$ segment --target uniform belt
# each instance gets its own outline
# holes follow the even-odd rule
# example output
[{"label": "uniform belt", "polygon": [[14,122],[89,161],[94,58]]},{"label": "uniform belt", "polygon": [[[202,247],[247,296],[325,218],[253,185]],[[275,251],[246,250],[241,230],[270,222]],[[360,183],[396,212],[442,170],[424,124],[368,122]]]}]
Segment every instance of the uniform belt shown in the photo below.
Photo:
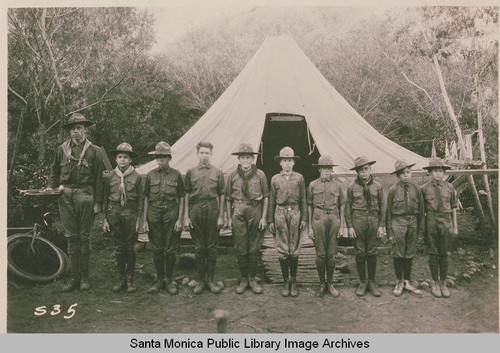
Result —
[{"label": "uniform belt", "polygon": [[261,200],[234,200],[234,202],[247,205],[256,206],[260,204],[261,202]]},{"label": "uniform belt", "polygon": [[89,184],[63,184],[64,188],[73,189],[83,189],[88,188],[93,186]]},{"label": "uniform belt", "polygon": [[277,204],[278,206],[285,207],[293,207],[298,206],[298,203],[284,203],[282,204]]},{"label": "uniform belt", "polygon": [[338,210],[336,209],[326,209],[318,207],[315,206],[315,211],[318,210],[327,214],[331,214],[338,213]]},{"label": "uniform belt", "polygon": [[446,212],[441,212],[431,211],[427,211],[427,214],[445,215],[448,215],[452,213],[452,211]]},{"label": "uniform belt", "polygon": [[215,198],[210,198],[212,199],[207,199],[195,200],[189,199],[189,203],[193,205],[196,204],[211,202],[217,202],[217,199]]},{"label": "uniform belt", "polygon": [[418,217],[418,214],[403,214],[399,215],[395,214],[394,216],[393,214],[393,218],[400,217]]},{"label": "uniform belt", "polygon": [[161,207],[168,207],[177,206],[177,200],[170,200],[166,201],[150,201],[150,203],[152,206]]},{"label": "uniform belt", "polygon": [[368,210],[354,209],[353,212],[358,212],[364,214],[376,214],[380,211],[378,209],[376,210]]}]

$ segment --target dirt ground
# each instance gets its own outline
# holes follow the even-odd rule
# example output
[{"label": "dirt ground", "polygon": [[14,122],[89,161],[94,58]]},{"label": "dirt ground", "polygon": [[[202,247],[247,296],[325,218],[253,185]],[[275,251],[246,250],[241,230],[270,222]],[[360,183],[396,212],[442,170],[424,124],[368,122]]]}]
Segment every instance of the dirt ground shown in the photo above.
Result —
[{"label": "dirt ground", "polygon": [[[354,265],[354,256],[347,254],[348,273],[343,287],[339,287],[341,295],[338,299],[327,295],[322,299],[315,296],[313,286],[301,287],[298,298],[282,298],[279,294],[279,284],[263,283],[263,295],[255,295],[248,291],[241,296],[234,292],[238,276],[237,263],[233,248],[221,249],[216,275],[227,287],[218,295],[205,292],[200,295],[193,295],[191,287],[179,285],[179,294],[171,296],[164,292],[154,295],[145,293],[153,282],[152,251],[148,248],[139,253],[136,267],[138,292],[132,294],[111,292],[111,288],[117,277],[110,244],[103,242],[94,246],[91,258],[91,290],[87,292],[60,293],[62,281],[47,284],[27,285],[15,285],[10,277],[8,289],[8,332],[57,333],[204,333],[217,332],[213,312],[216,308],[228,311],[228,333],[272,333],[279,332],[316,333],[456,333],[499,332],[498,281],[498,258],[482,246],[465,244],[450,256],[450,275],[456,279],[450,299],[434,298],[426,288],[421,295],[405,292],[399,299],[392,294],[394,275],[392,260],[389,254],[379,255],[377,280],[381,285],[382,295],[379,299],[370,295],[360,298],[354,294],[357,277]],[[182,257],[177,263],[175,275],[179,282],[184,278],[196,278],[193,262],[189,257]],[[416,257],[412,278],[422,281],[429,278],[427,258],[423,253]],[[35,315],[35,308],[46,305],[48,312],[40,316]],[[76,303],[74,317],[65,320],[70,306]],[[53,305],[60,305],[61,314],[53,310]],[[467,279],[462,274],[476,271]]]}]

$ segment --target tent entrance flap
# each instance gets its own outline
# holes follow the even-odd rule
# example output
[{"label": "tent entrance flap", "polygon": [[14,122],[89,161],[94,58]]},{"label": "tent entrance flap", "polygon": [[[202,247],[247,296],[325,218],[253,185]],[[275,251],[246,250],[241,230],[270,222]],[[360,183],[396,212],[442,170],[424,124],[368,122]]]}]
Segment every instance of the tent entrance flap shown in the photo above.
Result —
[{"label": "tent entrance flap", "polygon": [[271,114],[267,114],[260,147],[261,156],[257,159],[257,166],[265,172],[269,180],[274,175],[281,171],[281,167],[273,158],[279,155],[279,151],[286,146],[291,147],[296,155],[300,156],[294,167],[295,171],[303,175],[307,185],[313,180],[319,177],[318,171],[310,165],[318,162],[319,154],[317,148],[312,148],[314,141],[308,130],[306,120],[304,116],[289,114],[282,114],[275,113]]}]

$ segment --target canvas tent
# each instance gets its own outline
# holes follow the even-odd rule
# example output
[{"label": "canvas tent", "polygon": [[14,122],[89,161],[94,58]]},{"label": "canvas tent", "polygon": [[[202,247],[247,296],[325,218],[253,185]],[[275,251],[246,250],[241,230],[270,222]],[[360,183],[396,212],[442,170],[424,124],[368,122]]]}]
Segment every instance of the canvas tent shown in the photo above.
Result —
[{"label": "canvas tent", "polygon": [[[170,165],[184,173],[197,164],[196,145],[201,140],[211,141],[214,145],[213,164],[227,173],[237,167],[237,159],[231,154],[241,142],[249,142],[262,153],[257,163],[269,177],[280,170],[273,158],[285,144],[291,146],[301,158],[295,169],[305,175],[307,181],[312,180],[314,171],[309,165],[316,163],[320,154],[330,154],[338,165],[336,172],[348,172],[357,156],[364,154],[378,162],[374,166],[374,172],[392,172],[395,160],[402,158],[416,164],[417,170],[425,165],[427,160],[384,137],[365,121],[334,88],[306,56],[289,34],[268,37],[246,66],[227,89],[191,129],[172,146],[173,158]],[[158,166],[154,160],[139,167],[138,171],[143,174]]]}]

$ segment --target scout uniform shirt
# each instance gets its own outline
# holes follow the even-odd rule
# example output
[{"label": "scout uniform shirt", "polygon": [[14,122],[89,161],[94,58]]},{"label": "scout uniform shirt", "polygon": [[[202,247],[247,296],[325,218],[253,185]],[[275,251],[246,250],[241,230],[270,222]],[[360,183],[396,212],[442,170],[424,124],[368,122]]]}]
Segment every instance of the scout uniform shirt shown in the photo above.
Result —
[{"label": "scout uniform shirt", "polygon": [[344,198],[340,183],[332,177],[324,181],[320,178],[319,178],[310,183],[308,189],[307,201],[309,205],[312,205],[316,209],[335,212],[340,215],[340,209],[344,202]]},{"label": "scout uniform shirt", "polygon": [[157,168],[149,172],[146,178],[144,193],[144,197],[149,197],[149,206],[165,206],[172,203],[177,203],[179,197],[185,197],[185,193],[182,178],[180,172],[168,166],[165,168]]},{"label": "scout uniform shirt", "polygon": [[216,199],[216,198],[224,193],[224,176],[221,170],[211,165],[206,165],[199,164],[198,166],[188,170],[185,177],[185,190],[189,195],[189,202],[191,203],[199,201]]},{"label": "scout uniform shirt", "polygon": [[445,181],[440,181],[432,180],[423,185],[422,190],[425,202],[425,209],[427,213],[451,213],[453,208],[457,208],[456,192],[452,184]]},{"label": "scout uniform shirt", "polygon": [[229,175],[227,182],[225,195],[227,201],[259,201],[264,198],[269,197],[269,191],[268,186],[267,179],[263,171],[256,169],[256,173],[248,181],[248,190],[250,198],[244,195],[242,190],[244,181],[243,180],[238,173],[238,168]]},{"label": "scout uniform shirt", "polygon": [[424,203],[421,190],[415,184],[401,181],[390,187],[388,193],[386,209],[387,209],[386,216],[386,228],[388,237],[395,235],[392,228],[392,218],[399,216],[415,216],[419,219],[416,225],[418,234],[422,233],[424,229]]},{"label": "scout uniform shirt", "polygon": [[307,204],[305,182],[303,176],[296,172],[292,171],[292,173],[287,176],[282,170],[280,173],[273,176],[271,181],[270,198],[269,202],[268,219],[268,223],[274,223],[276,205],[283,206],[298,206],[300,211],[300,220],[305,222],[307,219]]},{"label": "scout uniform shirt", "polygon": [[352,213],[358,211],[370,214],[376,214],[378,217],[378,227],[383,227],[385,219],[385,207],[382,186],[371,176],[366,186],[360,178],[358,177],[348,186],[346,204],[345,220],[348,228],[353,228],[353,218]]},{"label": "scout uniform shirt", "polygon": [[106,215],[111,208],[119,207],[118,209],[126,207],[138,215],[142,214],[143,204],[141,201],[141,177],[135,169],[131,174],[124,177],[124,181],[126,196],[125,204],[121,207],[121,194],[120,187],[121,179],[114,170],[105,178],[104,189],[104,194],[103,209]]}]

